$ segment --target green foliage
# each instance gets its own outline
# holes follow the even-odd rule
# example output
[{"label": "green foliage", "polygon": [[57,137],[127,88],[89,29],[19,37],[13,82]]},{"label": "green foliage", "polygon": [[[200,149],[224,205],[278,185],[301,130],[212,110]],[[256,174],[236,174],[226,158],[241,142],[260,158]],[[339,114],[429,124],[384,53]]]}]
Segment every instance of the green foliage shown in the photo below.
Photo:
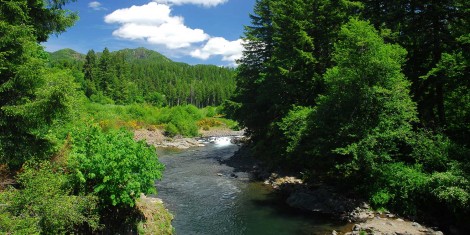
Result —
[{"label": "green foliage", "polygon": [[165,95],[158,92],[154,92],[150,94],[150,95],[146,97],[146,101],[154,106],[158,107],[162,107],[166,105],[167,103],[166,97]]},{"label": "green foliage", "polygon": [[103,105],[110,104],[114,104],[114,101],[110,98],[104,95],[103,93],[99,92],[95,94],[92,94],[90,97],[90,99],[91,101],[99,104],[105,104]]},{"label": "green foliage", "polygon": [[278,132],[274,123],[279,122],[289,111],[293,105],[302,106],[315,105],[317,96],[324,90],[322,75],[332,63],[331,59],[333,43],[336,39],[341,25],[348,20],[348,13],[353,12],[358,6],[348,1],[300,0],[286,2],[278,0],[272,1],[258,0],[255,5],[254,13],[251,17],[253,25],[245,27],[245,36],[247,40],[237,75],[237,90],[232,100],[236,103],[229,106],[230,113],[243,127],[247,127],[250,134],[255,138],[266,139],[281,138],[277,136],[268,136]]},{"label": "green foliage", "polygon": [[77,189],[86,194],[93,194],[99,197],[101,207],[109,207],[113,206],[122,207],[132,207],[141,193],[147,194],[156,192],[154,185],[155,180],[160,179],[162,175],[163,165],[158,162],[154,148],[148,146],[142,142],[135,142],[131,133],[124,130],[111,130],[104,134],[100,128],[90,124],[89,126],[78,129],[73,133],[73,145],[70,157],[70,170],[74,173],[75,177],[74,181]]},{"label": "green foliage", "polygon": [[424,173],[420,165],[415,165],[409,166],[402,163],[393,163],[389,164],[385,164],[376,169],[372,174],[371,177],[373,181],[372,185],[365,185],[371,196],[371,203],[376,207],[387,207],[392,206],[393,208],[405,213],[416,214],[418,202],[422,199],[424,192],[429,180],[429,176]]},{"label": "green foliage", "polygon": [[[366,0],[354,1],[297,0],[287,2],[258,0],[255,4],[252,25],[245,27],[245,48],[237,72],[237,88],[232,100],[224,103],[225,114],[236,119],[252,138],[255,151],[274,167],[303,171],[312,180],[332,182],[347,189],[362,193],[369,198],[374,206],[392,208],[408,214],[432,214],[449,223],[465,226],[470,218],[468,181],[470,173],[469,123],[470,75],[469,38],[469,1],[449,0],[433,2]],[[433,202],[433,209],[427,206]]]},{"label": "green foliage", "polygon": [[223,68],[211,65],[201,65],[191,66],[186,64],[173,62],[159,53],[144,48],[128,49],[112,52],[105,48],[102,53],[95,53],[92,49],[85,55],[78,56],[72,50],[59,51],[51,54],[51,66],[71,67],[68,65],[83,64],[80,73],[84,80],[80,82],[85,93],[92,101],[104,104],[114,103],[118,104],[147,103],[160,107],[167,105],[171,106],[191,104],[201,108],[210,105],[219,105],[231,96],[235,88],[234,70],[230,68]]},{"label": "green foliage", "polygon": [[179,134],[180,130],[179,132],[178,126],[177,128],[173,123],[168,123],[165,127],[165,134],[168,136],[173,137]]},{"label": "green foliage", "polygon": [[307,128],[307,121],[312,111],[312,108],[306,107],[294,106],[289,112],[282,120],[282,121],[278,123],[279,128],[283,133],[284,137],[287,141],[287,148],[284,150],[288,153],[293,152],[299,145],[303,135],[304,135]]},{"label": "green foliage", "polygon": [[158,122],[167,124],[165,129],[171,137],[178,133],[185,136],[198,136],[198,130],[197,121],[203,118],[203,113],[194,106],[190,105],[185,106],[178,106],[170,108],[163,109],[160,117]]},{"label": "green foliage", "polygon": [[209,106],[205,108],[206,112],[205,116],[209,117],[213,117],[218,114],[217,111],[217,107],[216,107]]},{"label": "green foliage", "polygon": [[421,131],[416,133],[413,139],[411,140],[413,149],[411,155],[418,164],[422,164],[424,169],[428,172],[432,172],[437,171],[439,172],[444,171],[447,169],[450,158],[449,157],[449,152],[451,149],[451,143],[449,139],[442,135],[434,134],[425,131]]},{"label": "green foliage", "polygon": [[62,6],[74,0],[49,0],[51,1],[33,0],[29,1],[25,0],[16,1],[2,0],[0,6],[1,20],[20,26],[27,30],[34,30],[34,42],[43,42],[47,40],[50,34],[64,32],[69,27],[73,25],[76,20],[78,20],[78,15],[62,9]]},{"label": "green foliage", "polygon": [[57,70],[47,70],[45,66],[45,60],[47,56],[38,42],[45,41],[50,33],[63,31],[75,21],[76,15],[70,14],[60,8],[66,1],[49,1],[47,6],[43,0],[31,1],[1,1],[0,16],[0,67],[0,162],[9,164],[12,168],[19,168],[23,162],[35,156],[45,158],[51,152],[53,145],[50,140],[49,128],[56,122],[67,115],[70,99],[74,90],[73,77],[65,72]]},{"label": "green foliage", "polygon": [[10,234],[58,234],[74,232],[77,227],[86,225],[93,229],[98,229],[98,218],[95,210],[97,201],[95,197],[91,196],[81,196],[71,195],[72,191],[68,182],[67,175],[63,173],[65,169],[54,165],[48,162],[42,162],[37,164],[31,163],[25,164],[22,172],[18,177],[18,182],[21,189],[15,189],[11,188],[0,194],[1,201],[5,204],[0,207],[0,232]]},{"label": "green foliage", "polygon": [[326,93],[319,98],[317,106],[312,116],[312,127],[310,136],[320,157],[333,155],[331,153],[349,156],[338,162],[345,176],[362,175],[367,175],[384,163],[399,160],[400,154],[399,149],[412,137],[412,122],[416,120],[416,107],[409,96],[408,83],[400,72],[400,65],[403,61],[404,50],[396,45],[385,44],[374,28],[366,22],[353,19],[343,27],[340,34],[340,39],[335,46],[334,60],[338,65],[328,70],[324,77],[327,87]]},{"label": "green foliage", "polygon": [[444,83],[443,90],[444,94],[443,100],[445,119],[446,131],[450,137],[463,144],[465,144],[467,139],[470,138],[470,130],[468,127],[470,123],[470,82],[466,78],[470,71],[470,57],[462,52],[463,48],[462,49],[451,54],[443,53],[439,62],[428,74],[422,77],[422,78],[427,80],[437,76],[437,77],[441,77]]},{"label": "green foliage", "polygon": [[[7,122],[1,125],[4,130],[1,141],[3,154],[0,154],[0,158],[2,162],[6,162],[11,166],[15,168],[20,166],[25,161],[34,156],[44,158],[48,156],[53,151],[55,137],[52,131],[55,127],[60,125],[70,119],[73,104],[77,98],[76,90],[77,86],[74,82],[74,78],[68,71],[55,69],[43,69],[41,64],[35,64],[37,73],[28,73],[32,76],[27,79],[35,79],[39,84],[30,95],[31,99],[21,99],[2,107],[2,112]],[[23,68],[32,70],[34,68]],[[21,125],[17,125],[20,121]]]},{"label": "green foliage", "polygon": [[430,178],[430,182],[428,186],[428,189],[432,196],[445,205],[448,209],[454,213],[459,214],[463,212],[469,213],[470,209],[470,184],[468,176],[464,174],[461,170],[454,166],[453,168],[448,171],[444,172],[434,172]]},{"label": "green foliage", "polygon": [[[368,0],[358,0],[364,4],[362,15],[369,20],[378,28],[389,29],[392,33],[391,41],[398,43],[408,51],[407,57],[403,71],[406,76],[412,83],[412,94],[418,105],[420,121],[427,127],[438,130],[447,126],[449,122],[447,115],[462,108],[456,108],[451,104],[447,106],[445,104],[448,96],[464,83],[468,83],[468,78],[469,72],[468,68],[460,75],[454,76],[450,71],[455,70],[456,66],[447,66],[442,70],[444,64],[448,62],[447,55],[452,54],[458,54],[468,49],[464,39],[469,33],[470,17],[470,5],[468,1],[462,0],[447,0],[432,2],[400,1]],[[468,53],[463,53],[467,55],[467,60],[460,60],[457,64],[464,64],[468,67]],[[452,123],[461,123],[460,120]]]}]

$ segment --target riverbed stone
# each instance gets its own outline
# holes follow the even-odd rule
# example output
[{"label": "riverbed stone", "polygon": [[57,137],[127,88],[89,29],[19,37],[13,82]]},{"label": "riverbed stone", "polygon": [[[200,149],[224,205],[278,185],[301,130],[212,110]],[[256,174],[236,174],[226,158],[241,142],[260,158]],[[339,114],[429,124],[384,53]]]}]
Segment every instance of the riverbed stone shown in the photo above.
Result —
[{"label": "riverbed stone", "polygon": [[353,231],[357,231],[361,230],[361,225],[359,224],[355,224],[353,227]]}]

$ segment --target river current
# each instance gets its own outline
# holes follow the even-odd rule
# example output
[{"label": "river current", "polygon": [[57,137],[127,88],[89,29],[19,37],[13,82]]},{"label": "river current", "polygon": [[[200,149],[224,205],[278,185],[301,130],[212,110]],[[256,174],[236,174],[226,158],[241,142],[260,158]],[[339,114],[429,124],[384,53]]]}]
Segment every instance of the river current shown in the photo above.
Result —
[{"label": "river current", "polygon": [[329,219],[301,212],[286,206],[284,202],[272,189],[261,182],[251,181],[248,174],[243,172],[233,173],[233,168],[219,162],[222,160],[230,158],[239,147],[224,141],[223,143],[207,143],[206,147],[202,147],[179,151],[158,150],[159,160],[167,166],[162,181],[157,182],[158,197],[162,199],[169,210],[175,217],[172,223],[178,235],[202,234],[213,235],[222,234],[226,235],[251,234],[255,235],[322,234],[331,234],[332,230],[342,228],[343,226]]}]

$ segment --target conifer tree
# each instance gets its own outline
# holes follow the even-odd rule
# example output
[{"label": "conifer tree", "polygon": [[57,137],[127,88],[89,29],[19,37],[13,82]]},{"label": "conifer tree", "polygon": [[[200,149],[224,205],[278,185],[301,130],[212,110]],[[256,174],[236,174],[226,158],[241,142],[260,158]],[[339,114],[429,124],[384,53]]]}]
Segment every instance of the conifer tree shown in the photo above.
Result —
[{"label": "conifer tree", "polygon": [[21,166],[24,161],[33,157],[45,157],[51,149],[52,145],[47,132],[52,124],[68,111],[68,92],[73,90],[72,80],[66,74],[59,72],[46,76],[45,53],[38,43],[46,40],[51,33],[60,33],[73,24],[77,16],[61,9],[62,5],[69,1],[62,1],[22,0],[16,1],[0,0],[0,56],[0,163],[6,163],[15,168]]},{"label": "conifer tree", "polygon": [[83,69],[85,84],[85,94],[88,98],[89,97],[97,92],[96,79],[97,81],[96,70],[96,64],[97,66],[96,55],[94,51],[95,50],[89,50],[86,56],[84,66],[83,64]]}]

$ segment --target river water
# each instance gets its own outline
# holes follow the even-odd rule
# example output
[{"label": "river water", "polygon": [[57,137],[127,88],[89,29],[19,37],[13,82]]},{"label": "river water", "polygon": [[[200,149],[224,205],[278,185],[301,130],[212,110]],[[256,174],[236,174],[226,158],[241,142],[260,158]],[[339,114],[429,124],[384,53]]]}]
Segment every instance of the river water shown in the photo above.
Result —
[{"label": "river water", "polygon": [[309,234],[331,234],[333,229],[340,230],[345,226],[328,219],[300,212],[287,206],[272,189],[261,182],[250,181],[248,174],[242,172],[234,173],[232,168],[218,162],[221,160],[230,158],[239,147],[228,143],[221,144],[209,143],[205,147],[193,148],[188,150],[178,151],[158,150],[160,161],[167,166],[162,181],[157,182],[158,197],[162,199],[169,210],[175,217],[172,223],[178,235],[199,234],[217,235],[242,234],[266,235]]}]

